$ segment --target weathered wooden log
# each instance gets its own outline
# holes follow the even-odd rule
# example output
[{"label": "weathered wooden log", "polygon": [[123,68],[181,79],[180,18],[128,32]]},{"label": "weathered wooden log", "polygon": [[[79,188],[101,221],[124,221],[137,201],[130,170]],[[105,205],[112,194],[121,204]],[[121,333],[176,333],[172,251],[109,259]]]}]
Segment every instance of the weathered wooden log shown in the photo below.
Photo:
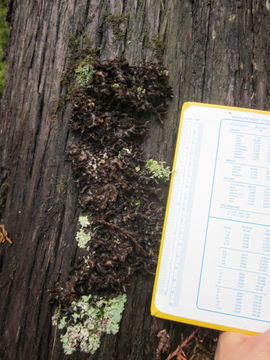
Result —
[{"label": "weathered wooden log", "polygon": [[[0,134],[0,202],[1,220],[14,244],[0,243],[0,360],[27,359],[51,360],[71,358],[63,354],[58,332],[51,324],[52,309],[49,304],[49,290],[56,281],[67,279],[71,269],[82,254],[74,240],[79,211],[77,199],[78,195],[73,181],[70,164],[65,161],[65,152],[71,138],[69,127],[71,108],[68,103],[56,111],[60,100],[66,94],[67,86],[61,82],[62,73],[67,67],[68,44],[71,37],[78,39],[82,48],[84,39],[89,38],[91,47],[100,49],[101,61],[124,56],[134,66],[147,61],[161,62],[167,67],[174,95],[163,126],[158,123],[151,125],[150,135],[144,143],[144,150],[150,157],[171,162],[173,154],[180,108],[183,101],[197,101],[262,109],[269,109],[270,57],[270,2],[266,0],[201,0],[101,0],[62,1],[36,0],[9,0],[10,39],[7,63],[6,85],[1,103]],[[100,348],[93,357],[82,353],[76,354],[76,359],[155,359],[159,331],[166,328],[171,338],[171,347],[163,357],[174,350],[180,339],[180,333],[189,334],[193,328],[150,317],[150,306],[153,278],[141,275],[134,278],[128,292],[128,299],[119,334],[104,337]],[[193,359],[210,359],[211,355],[202,352],[196,347]]]}]

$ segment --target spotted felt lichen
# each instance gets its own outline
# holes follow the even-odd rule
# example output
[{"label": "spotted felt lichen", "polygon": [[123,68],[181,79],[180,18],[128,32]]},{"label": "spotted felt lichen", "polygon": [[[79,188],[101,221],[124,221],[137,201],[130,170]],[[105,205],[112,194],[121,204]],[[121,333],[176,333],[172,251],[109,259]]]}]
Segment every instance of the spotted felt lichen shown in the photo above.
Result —
[{"label": "spotted felt lichen", "polygon": [[69,306],[63,307],[59,306],[56,310],[52,318],[52,324],[57,327],[62,333],[60,338],[62,343],[65,354],[69,355],[78,350],[84,352],[93,354],[99,348],[101,336],[104,334],[115,334],[118,332],[126,298],[126,294],[121,294],[115,297],[109,298],[87,295],[89,296],[83,296],[77,301],[73,301]]}]

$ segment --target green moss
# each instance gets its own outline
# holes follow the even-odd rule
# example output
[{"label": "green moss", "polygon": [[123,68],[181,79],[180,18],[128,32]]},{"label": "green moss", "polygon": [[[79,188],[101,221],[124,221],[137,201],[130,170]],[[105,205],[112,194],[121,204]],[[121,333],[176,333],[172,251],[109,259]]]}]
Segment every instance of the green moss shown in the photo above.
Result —
[{"label": "green moss", "polygon": [[6,22],[7,8],[7,1],[5,0],[0,0],[0,97],[2,96],[4,84],[5,71],[5,67],[4,54],[8,39],[8,34],[9,32],[8,27],[8,23]]},{"label": "green moss", "polygon": [[59,111],[63,110],[65,108],[66,104],[66,96],[60,96],[59,98],[55,98],[52,100],[52,104],[54,109],[54,114],[55,114]]},{"label": "green moss", "polygon": [[4,182],[0,187],[0,206],[1,204],[1,200],[3,196],[4,198],[4,196],[7,192],[10,187],[10,184],[6,182]]},{"label": "green moss", "polygon": [[170,177],[171,172],[170,167],[166,167],[164,166],[165,162],[158,163],[158,161],[152,159],[148,159],[147,161],[146,159],[145,167],[151,175],[151,176],[155,178],[161,182],[168,182]]},{"label": "green moss", "polygon": [[9,263],[8,267],[9,273],[9,278],[12,280],[14,280],[14,278],[17,268],[17,263],[16,258],[14,255]]},{"label": "green moss", "polygon": [[68,182],[68,180],[63,174],[60,178],[59,183],[57,185],[57,189],[60,193],[65,194],[66,194],[67,190]]},{"label": "green moss", "polygon": [[104,22],[110,24],[112,27],[113,33],[115,37],[116,40],[121,40],[124,36],[125,35],[123,30],[121,28],[121,24],[129,20],[129,14],[123,15],[107,14],[107,13],[103,15],[104,21]]},{"label": "green moss", "polygon": [[151,40],[151,47],[155,56],[159,59],[161,59],[165,49],[165,45],[164,41],[163,41],[156,37],[152,37]]},{"label": "green moss", "polygon": [[50,118],[50,122],[53,124],[57,122],[57,114],[53,113],[55,114],[52,114]]},{"label": "green moss", "polygon": [[[85,66],[86,64],[91,65],[94,60],[97,56],[100,50],[99,48],[92,48],[89,40],[86,35],[84,35],[81,42],[77,36],[71,36],[68,42],[68,49],[67,62],[68,64],[66,69],[63,73],[61,79],[61,83],[70,85],[74,78],[74,72],[77,73],[76,78],[78,77],[80,83],[80,77],[84,78],[87,74],[91,73],[91,67]],[[82,46],[80,46],[82,42]]]},{"label": "green moss", "polygon": [[76,57],[76,56],[78,53],[80,42],[78,38],[74,35],[73,35],[69,38],[68,42],[68,46],[70,51],[70,55],[72,55]]},{"label": "green moss", "polygon": [[126,300],[126,294],[122,294],[112,298],[99,297],[90,295],[81,297],[77,302],[74,301],[68,308],[58,308],[55,312],[52,318],[52,324],[65,332],[60,337],[65,354],[69,355],[78,350],[82,351],[82,352],[94,354],[100,345],[101,336],[104,334],[116,334],[119,330],[119,325]]}]

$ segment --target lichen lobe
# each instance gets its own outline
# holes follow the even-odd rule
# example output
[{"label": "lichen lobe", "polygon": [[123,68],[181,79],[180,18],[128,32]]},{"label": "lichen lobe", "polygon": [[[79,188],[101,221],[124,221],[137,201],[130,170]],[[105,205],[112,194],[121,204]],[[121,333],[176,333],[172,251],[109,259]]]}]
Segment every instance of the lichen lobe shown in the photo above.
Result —
[{"label": "lichen lobe", "polygon": [[126,294],[122,294],[115,297],[107,299],[100,297],[88,295],[89,296],[82,296],[77,302],[73,301],[68,307],[58,307],[52,318],[52,324],[62,331],[64,328],[64,332],[60,338],[65,354],[69,355],[76,351],[80,350],[80,351],[93,354],[99,348],[101,338],[103,334],[116,334],[119,329],[119,325],[126,300]]}]

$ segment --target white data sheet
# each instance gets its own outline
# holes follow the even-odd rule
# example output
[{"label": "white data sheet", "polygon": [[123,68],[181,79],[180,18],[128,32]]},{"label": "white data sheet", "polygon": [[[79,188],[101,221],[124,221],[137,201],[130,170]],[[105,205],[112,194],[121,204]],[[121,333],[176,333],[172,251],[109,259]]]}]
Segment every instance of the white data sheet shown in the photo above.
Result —
[{"label": "white data sheet", "polygon": [[157,312],[174,316],[202,322],[213,327],[228,327],[255,332],[260,332],[270,328],[270,137],[270,113],[192,103],[187,103],[184,107],[181,120],[182,126],[174,164],[174,171],[168,204],[158,271],[153,298],[152,313]]}]

